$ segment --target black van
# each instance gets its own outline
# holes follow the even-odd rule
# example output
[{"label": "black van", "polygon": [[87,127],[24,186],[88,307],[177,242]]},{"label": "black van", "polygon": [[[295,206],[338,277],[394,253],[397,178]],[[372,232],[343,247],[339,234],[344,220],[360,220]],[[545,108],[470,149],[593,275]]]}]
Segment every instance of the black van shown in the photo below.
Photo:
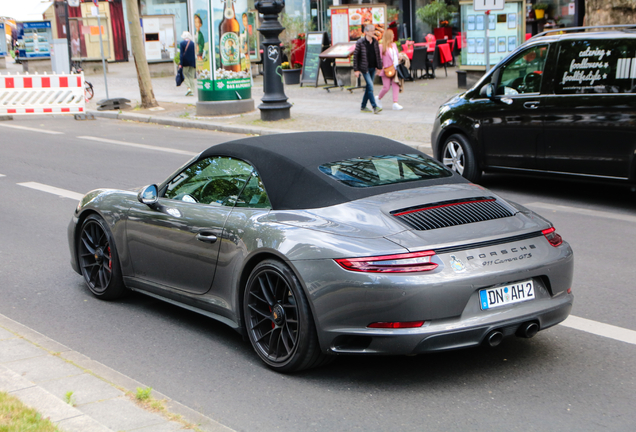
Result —
[{"label": "black van", "polygon": [[565,29],[565,34],[541,33],[519,47],[490,71],[471,89],[451,99],[440,107],[434,125],[431,141],[435,157],[445,165],[472,181],[478,181],[483,171],[512,171],[582,176],[636,183],[636,26],[613,26],[613,30],[592,31],[588,28]]}]

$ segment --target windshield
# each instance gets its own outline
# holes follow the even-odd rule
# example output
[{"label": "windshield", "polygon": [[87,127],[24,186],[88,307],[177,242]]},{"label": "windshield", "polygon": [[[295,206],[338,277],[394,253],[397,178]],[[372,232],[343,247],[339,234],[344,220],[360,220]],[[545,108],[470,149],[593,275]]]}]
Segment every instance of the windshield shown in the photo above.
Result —
[{"label": "windshield", "polygon": [[410,154],[401,154],[397,155],[387,155],[355,158],[323,164],[319,166],[321,172],[351,187],[368,187],[393,184],[404,182],[442,178],[452,176],[451,172],[438,162],[420,155]]}]

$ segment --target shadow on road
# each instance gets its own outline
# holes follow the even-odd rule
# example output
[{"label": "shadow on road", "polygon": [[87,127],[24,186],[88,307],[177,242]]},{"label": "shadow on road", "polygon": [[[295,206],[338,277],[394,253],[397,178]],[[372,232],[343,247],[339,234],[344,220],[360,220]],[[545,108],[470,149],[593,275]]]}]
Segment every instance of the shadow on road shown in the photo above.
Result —
[{"label": "shadow on road", "polygon": [[[567,356],[559,342],[552,340],[549,331],[540,333],[533,339],[508,338],[497,348],[484,347],[413,356],[337,356],[334,362],[324,367],[284,376],[270,370],[261,362],[249,343],[236,332],[227,326],[212,319],[134,292],[130,297],[118,302],[120,307],[137,314],[166,322],[171,327],[192,335],[191,341],[199,339],[209,344],[211,350],[222,348],[231,351],[236,360],[234,366],[228,365],[229,369],[248,370],[261,374],[265,380],[289,380],[299,384],[311,382],[314,386],[342,389],[343,385],[352,384],[370,389],[380,386],[392,387],[396,390],[423,386],[434,388],[463,386],[468,382],[500,379],[507,375],[517,376],[521,379],[529,379],[537,368],[556,367],[551,360],[559,356]],[[220,368],[219,364],[213,364],[214,369]],[[175,355],[189,355],[181,352]]]},{"label": "shadow on road", "polygon": [[596,205],[612,207],[618,210],[636,211],[636,193],[631,191],[631,186],[627,185],[607,182],[590,181],[585,179],[567,179],[493,173],[494,174],[484,174],[479,184],[505,196],[512,196],[516,194],[530,195],[544,201],[552,201],[567,205],[574,205],[578,203],[582,205]]}]

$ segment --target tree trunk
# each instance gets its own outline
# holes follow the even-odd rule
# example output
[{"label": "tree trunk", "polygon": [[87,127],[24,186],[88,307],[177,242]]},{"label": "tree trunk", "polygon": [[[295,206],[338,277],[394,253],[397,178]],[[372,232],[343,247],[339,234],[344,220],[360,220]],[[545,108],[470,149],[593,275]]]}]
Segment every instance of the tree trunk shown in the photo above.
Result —
[{"label": "tree trunk", "polygon": [[141,99],[141,108],[150,108],[159,106],[155,98],[144,47],[144,42],[141,29],[138,4],[136,0],[126,0],[127,13],[128,17],[132,52],[134,57],[137,73]]},{"label": "tree trunk", "polygon": [[586,10],[585,17],[585,24],[589,26],[598,25],[625,24],[633,24],[636,20],[636,0],[586,0],[585,5]]}]

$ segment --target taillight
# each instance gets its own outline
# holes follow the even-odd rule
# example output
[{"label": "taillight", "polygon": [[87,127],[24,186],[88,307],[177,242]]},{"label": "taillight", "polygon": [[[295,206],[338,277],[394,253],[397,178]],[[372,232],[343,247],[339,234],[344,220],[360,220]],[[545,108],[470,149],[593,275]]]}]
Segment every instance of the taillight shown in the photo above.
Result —
[{"label": "taillight", "polygon": [[548,241],[552,246],[556,247],[560,246],[563,242],[562,237],[558,234],[556,232],[554,227],[551,227],[551,228],[543,230],[542,229],[542,233]]},{"label": "taillight", "polygon": [[421,327],[426,321],[413,321],[411,322],[378,322],[370,324],[366,327],[371,328],[389,328],[393,329],[408,328],[414,328]]},{"label": "taillight", "polygon": [[424,251],[420,252],[392,255],[358,258],[352,258],[334,259],[342,268],[352,271],[382,273],[397,273],[418,272],[431,271],[438,267],[438,264],[431,262],[431,257],[435,255],[435,251]]}]

